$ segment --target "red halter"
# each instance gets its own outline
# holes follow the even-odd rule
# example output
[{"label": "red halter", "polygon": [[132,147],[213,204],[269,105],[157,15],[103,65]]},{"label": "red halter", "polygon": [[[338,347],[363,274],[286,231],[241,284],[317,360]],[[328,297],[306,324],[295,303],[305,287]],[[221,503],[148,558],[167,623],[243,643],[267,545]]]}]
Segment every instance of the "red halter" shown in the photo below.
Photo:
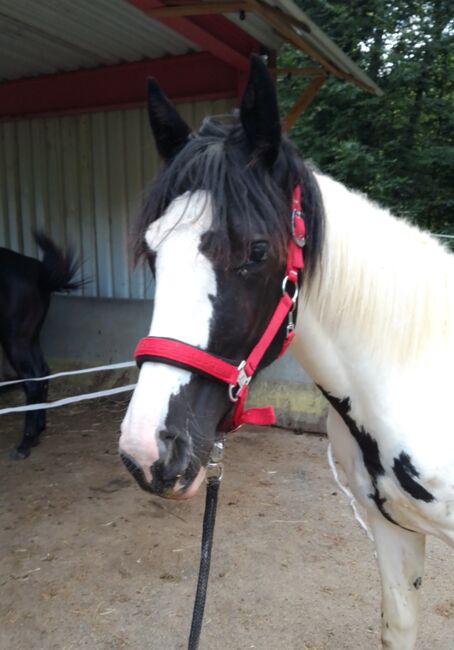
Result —
[{"label": "red halter", "polygon": [[[292,235],[289,241],[285,276],[282,285],[282,295],[270,320],[260,339],[247,358],[237,366],[228,361],[194,346],[172,339],[160,337],[145,337],[140,340],[135,351],[135,358],[139,367],[147,361],[174,365],[228,384],[229,396],[234,405],[231,415],[220,424],[224,432],[233,431],[243,424],[270,425],[276,422],[274,410],[271,406],[244,410],[250,383],[260,362],[284,321],[288,317],[286,337],[279,356],[283,355],[293,338],[295,326],[293,316],[297,301],[299,286],[299,271],[304,268],[303,249],[305,242],[305,226],[301,209],[301,189],[298,184],[293,192],[292,203]],[[288,293],[288,283],[293,285],[293,296]]]}]

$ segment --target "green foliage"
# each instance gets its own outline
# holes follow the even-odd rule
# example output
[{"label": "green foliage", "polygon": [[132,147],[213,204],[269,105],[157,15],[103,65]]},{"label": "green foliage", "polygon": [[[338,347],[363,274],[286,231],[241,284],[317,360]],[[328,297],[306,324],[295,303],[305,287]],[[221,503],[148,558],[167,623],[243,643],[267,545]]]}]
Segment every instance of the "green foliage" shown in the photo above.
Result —
[{"label": "green foliage", "polygon": [[[367,193],[370,197],[391,208],[394,212],[435,231],[454,234],[454,143],[454,24],[451,0],[395,0],[298,0],[298,4],[385,92],[383,98],[370,95],[348,82],[329,79],[289,133],[306,159],[311,159],[324,171],[351,186]],[[292,106],[308,82],[300,75],[288,75],[277,80],[283,115]],[[281,52],[278,64],[282,67],[313,65],[302,53],[288,46]]]}]

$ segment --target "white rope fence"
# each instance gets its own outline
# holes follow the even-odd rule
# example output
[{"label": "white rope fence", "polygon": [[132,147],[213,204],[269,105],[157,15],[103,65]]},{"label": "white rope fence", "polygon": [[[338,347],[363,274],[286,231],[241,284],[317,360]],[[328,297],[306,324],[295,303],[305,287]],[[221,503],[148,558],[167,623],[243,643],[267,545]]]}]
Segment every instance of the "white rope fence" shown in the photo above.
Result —
[{"label": "white rope fence", "polygon": [[82,369],[70,371],[64,371],[41,377],[17,379],[17,380],[6,381],[0,382],[0,388],[4,386],[17,384],[32,381],[44,381],[50,379],[66,376],[76,375],[95,372],[125,368],[136,366],[136,363],[132,361],[128,362],[125,362]]},{"label": "white rope fence", "polygon": [[55,408],[82,401],[104,397],[130,391],[134,390],[136,384],[131,384],[125,386],[93,392],[71,397],[65,398],[51,402],[39,403],[0,409],[0,415],[5,415],[14,412],[23,412]]},{"label": "white rope fence", "polygon": [[348,499],[350,507],[351,508],[355,519],[366,534],[370,541],[375,542],[372,533],[360,514],[357,507],[355,498],[349,489],[340,481],[336,467],[334,462],[331,442],[328,443],[327,454],[328,462],[334,479],[339,488]]},{"label": "white rope fence", "polygon": [[[124,386],[92,392],[60,399],[52,402],[38,403],[0,409],[0,415],[4,415],[15,412],[24,412],[55,408],[78,402],[105,397],[131,391],[135,388],[136,384],[130,384]],[[44,377],[28,378],[0,382],[0,388],[5,386],[18,384],[30,381],[42,381],[67,376],[79,375],[89,373],[128,368],[136,366],[135,362],[130,361],[70,371],[65,371],[51,374]]]},{"label": "white rope fence", "polygon": [[[73,396],[56,400],[52,402],[38,403],[14,407],[9,407],[0,409],[0,416],[16,412],[21,412],[34,411],[44,409],[50,409],[88,400],[110,396],[134,390],[136,384],[130,384],[124,386],[87,393],[77,396]],[[42,381],[67,376],[71,376],[104,371],[129,368],[136,366],[135,362],[130,361],[70,371],[64,371],[37,378],[29,378],[0,382],[0,387],[18,384],[29,381]],[[355,518],[370,540],[374,541],[372,534],[367,525],[362,518],[357,508],[355,498],[349,489],[341,483],[333,458],[331,442],[327,449],[328,462],[334,479],[340,489],[348,499]]]}]

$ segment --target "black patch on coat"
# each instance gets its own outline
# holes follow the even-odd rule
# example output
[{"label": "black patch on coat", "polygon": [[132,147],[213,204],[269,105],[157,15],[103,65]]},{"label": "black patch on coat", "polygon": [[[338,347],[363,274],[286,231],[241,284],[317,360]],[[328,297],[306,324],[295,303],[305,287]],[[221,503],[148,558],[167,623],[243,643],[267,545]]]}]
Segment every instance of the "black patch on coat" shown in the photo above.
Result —
[{"label": "black patch on coat", "polygon": [[318,387],[331,405],[341,417],[359,446],[362,454],[364,464],[368,473],[369,473],[374,490],[369,496],[375,503],[379,511],[387,520],[396,525],[400,525],[387,513],[384,506],[387,499],[381,496],[377,485],[377,479],[385,474],[385,470],[382,464],[377,441],[362,427],[358,426],[349,413],[351,409],[351,403],[349,398],[340,399],[333,396],[318,385]]},{"label": "black patch on coat", "polygon": [[421,587],[422,583],[422,579],[421,577],[417,577],[413,583],[414,588],[417,590]]},{"label": "black patch on coat", "polygon": [[351,405],[349,398],[339,399],[331,395],[326,391],[322,387],[318,386],[325,397],[341,417],[360,447],[362,453],[365,466],[374,484],[377,478],[384,475],[385,471],[381,462],[379,449],[376,441],[363,427],[359,427],[355,421],[350,415]]},{"label": "black patch on coat", "polygon": [[402,451],[398,457],[394,459],[393,470],[402,488],[414,498],[426,502],[431,502],[435,500],[435,497],[416,481],[415,481],[413,477],[419,478],[419,473],[412,463],[409,455]]}]

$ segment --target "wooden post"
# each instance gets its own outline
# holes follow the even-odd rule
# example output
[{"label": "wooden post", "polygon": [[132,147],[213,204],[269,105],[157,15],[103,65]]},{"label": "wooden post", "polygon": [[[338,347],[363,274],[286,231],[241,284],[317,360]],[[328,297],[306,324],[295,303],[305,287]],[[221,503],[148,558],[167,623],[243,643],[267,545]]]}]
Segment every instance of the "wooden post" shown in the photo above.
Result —
[{"label": "wooden post", "polygon": [[326,75],[322,75],[314,78],[308,85],[282,121],[282,126],[284,131],[288,131],[293,125],[301,114],[310,104],[318,91],[326,80]]}]

